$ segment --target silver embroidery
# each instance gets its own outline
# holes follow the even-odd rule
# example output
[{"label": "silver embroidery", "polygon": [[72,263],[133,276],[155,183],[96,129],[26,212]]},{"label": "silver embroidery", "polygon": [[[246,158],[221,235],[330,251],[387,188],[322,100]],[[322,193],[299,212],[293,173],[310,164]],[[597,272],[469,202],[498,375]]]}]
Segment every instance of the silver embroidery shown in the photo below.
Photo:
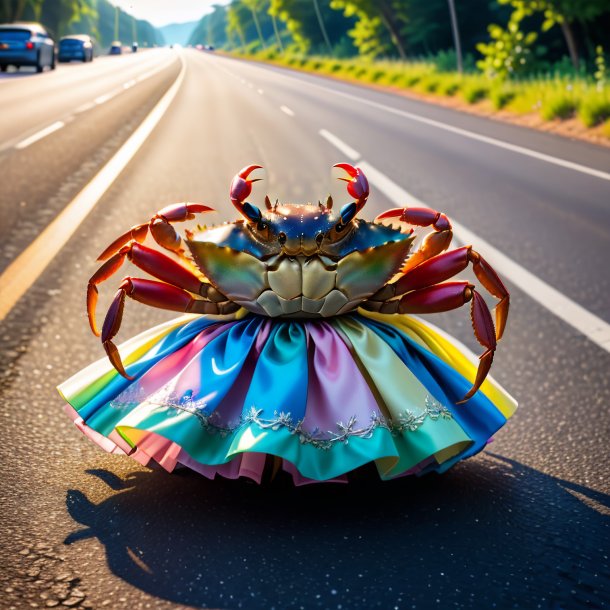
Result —
[{"label": "silver embroidery", "polygon": [[337,443],[347,444],[352,437],[370,439],[377,428],[384,428],[394,435],[417,431],[428,418],[433,421],[441,419],[452,419],[452,414],[444,405],[429,395],[426,396],[424,409],[416,413],[407,408],[395,418],[386,418],[376,412],[371,413],[370,422],[359,428],[356,416],[352,415],[346,422],[336,422],[336,431],[328,430],[325,436],[318,428],[309,431],[303,430],[303,420],[294,421],[289,411],[274,411],[274,418],[262,418],[263,410],[253,406],[236,421],[228,423],[221,423],[218,413],[206,411],[207,405],[204,399],[193,399],[191,391],[181,396],[163,389],[146,397],[142,389],[131,386],[110,403],[111,407],[124,411],[134,408],[143,403],[164,409],[170,416],[185,412],[195,416],[203,428],[210,434],[226,437],[243,427],[253,424],[264,430],[274,430],[285,429],[297,436],[301,444],[310,444],[317,448],[327,450]]}]

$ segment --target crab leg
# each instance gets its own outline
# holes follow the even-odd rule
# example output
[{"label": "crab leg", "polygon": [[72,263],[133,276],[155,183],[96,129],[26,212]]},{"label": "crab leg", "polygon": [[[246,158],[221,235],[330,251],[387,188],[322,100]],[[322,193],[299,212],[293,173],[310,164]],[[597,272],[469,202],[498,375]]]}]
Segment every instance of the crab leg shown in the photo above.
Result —
[{"label": "crab leg", "polygon": [[376,302],[362,304],[362,308],[387,313],[419,313],[423,314],[444,312],[459,308],[467,302],[471,301],[471,320],[475,336],[479,343],[487,349],[481,356],[475,380],[473,386],[458,404],[465,402],[475,394],[485,379],[490,369],[496,347],[496,335],[490,312],[482,296],[475,290],[473,285],[466,281],[457,281],[438,284],[414,290],[396,300],[391,300],[384,303]]},{"label": "crab leg", "polygon": [[395,282],[385,286],[370,298],[371,301],[386,301],[400,295],[445,281],[467,268],[468,264],[472,263],[474,272],[481,283],[493,296],[500,300],[495,309],[496,315],[496,341],[502,337],[508,315],[509,303],[509,293],[495,271],[480,254],[473,250],[471,246],[465,246],[455,250],[437,255],[425,261],[407,272]]},{"label": "crab leg", "polygon": [[403,268],[403,272],[412,269],[426,260],[441,253],[449,247],[453,236],[451,223],[445,214],[426,207],[406,207],[391,209],[379,215],[374,221],[394,218],[411,225],[425,227],[431,226],[436,231],[426,236],[418,250],[408,258]]},{"label": "crab leg", "polygon": [[126,259],[132,261],[135,265],[158,279],[196,294],[214,302],[226,301],[227,297],[222,294],[209,284],[203,282],[193,273],[180,264],[161,253],[136,242],[131,242],[121,248],[104,263],[90,279],[87,288],[87,308],[89,323],[94,334],[99,335],[95,319],[95,312],[98,296],[97,285],[107,279],[117,271]]},{"label": "crab leg", "polygon": [[227,314],[237,311],[241,306],[229,301],[219,303],[210,301],[206,299],[196,299],[187,291],[175,286],[161,282],[129,277],[125,277],[120,286],[106,315],[101,334],[102,344],[112,364],[119,373],[129,379],[133,379],[126,372],[122,363],[118,350],[112,341],[118,332],[122,319],[125,299],[126,295],[137,301],[157,308],[188,313],[211,314]]},{"label": "crab leg", "polygon": [[148,222],[135,226],[119,237],[106,248],[98,258],[102,262],[120,250],[124,245],[133,240],[139,243],[144,242],[149,230],[157,243],[163,247],[177,253],[181,253],[181,239],[170,223],[194,219],[196,213],[215,211],[207,205],[192,203],[177,203],[165,207],[155,214]]}]

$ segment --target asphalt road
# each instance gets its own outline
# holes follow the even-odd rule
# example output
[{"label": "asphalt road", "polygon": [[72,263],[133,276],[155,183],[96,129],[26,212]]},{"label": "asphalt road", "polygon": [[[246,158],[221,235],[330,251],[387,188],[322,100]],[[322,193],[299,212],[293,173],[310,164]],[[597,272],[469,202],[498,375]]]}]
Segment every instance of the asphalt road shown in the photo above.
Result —
[{"label": "asphalt road", "polygon": [[[84,290],[97,256],[116,235],[172,201],[201,201],[217,208],[219,221],[236,217],[226,195],[232,175],[247,163],[259,163],[267,168],[267,181],[260,184],[252,201],[260,204],[265,193],[284,201],[318,200],[331,191],[337,202],[348,201],[340,183],[332,184],[329,166],[345,159],[345,145],[394,184],[448,215],[605,322],[610,322],[610,181],[539,158],[547,155],[601,172],[610,172],[609,150],[478,118],[376,91],[194,51],[184,51],[186,73],[179,92],[157,128],[58,255],[0,325],[2,372],[0,424],[0,541],[0,607],[182,608],[604,608],[610,606],[608,554],[610,354],[510,282],[512,315],[491,372],[518,400],[521,408],[486,451],[443,475],[381,483],[365,472],[348,486],[324,485],[294,488],[286,477],[260,488],[246,481],[207,480],[195,474],[142,468],[126,457],[108,456],[83,437],[65,416],[54,386],[104,353],[85,321]],[[0,80],[0,273],[19,254],[119,148],[180,73],[179,55],[163,50],[64,68],[55,73]],[[120,335],[126,338],[172,315],[129,302]],[[466,310],[433,317],[434,322],[477,350]],[[373,186],[365,217],[400,204]],[[466,136],[465,131],[533,151],[537,158]],[[17,145],[58,120],[65,125],[24,148]],[[161,70],[98,104],[94,101],[155,68]],[[55,101],[32,109],[17,100],[35,100],[46,95]],[[98,311],[108,305],[115,285],[111,279],[103,292]],[[342,142],[343,152],[319,134],[324,129]]]}]

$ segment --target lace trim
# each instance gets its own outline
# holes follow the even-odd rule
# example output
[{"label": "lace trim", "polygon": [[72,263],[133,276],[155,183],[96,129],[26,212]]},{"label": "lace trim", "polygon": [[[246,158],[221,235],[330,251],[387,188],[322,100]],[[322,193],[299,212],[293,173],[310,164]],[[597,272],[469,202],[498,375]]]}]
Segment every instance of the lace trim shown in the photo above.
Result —
[{"label": "lace trim", "polygon": [[260,417],[264,410],[253,406],[233,424],[223,425],[218,422],[219,417],[216,412],[206,412],[206,403],[203,399],[194,400],[189,393],[179,398],[170,394],[159,393],[144,397],[134,388],[130,388],[109,403],[111,407],[122,410],[131,410],[143,402],[167,409],[168,413],[176,415],[181,412],[186,412],[195,416],[207,432],[225,437],[250,424],[255,424],[262,429],[278,430],[284,428],[294,435],[298,435],[301,444],[310,444],[317,448],[327,450],[337,443],[347,444],[350,438],[357,437],[365,439],[371,438],[376,428],[384,428],[394,435],[418,430],[428,418],[434,421],[441,419],[453,419],[452,414],[445,406],[428,394],[425,399],[425,408],[418,414],[406,408],[397,418],[386,418],[375,412],[371,413],[370,420],[366,426],[357,427],[357,418],[354,414],[345,422],[336,422],[336,431],[328,430],[325,435],[318,427],[310,431],[303,430],[303,420],[295,421],[290,412],[274,411],[273,419]]}]

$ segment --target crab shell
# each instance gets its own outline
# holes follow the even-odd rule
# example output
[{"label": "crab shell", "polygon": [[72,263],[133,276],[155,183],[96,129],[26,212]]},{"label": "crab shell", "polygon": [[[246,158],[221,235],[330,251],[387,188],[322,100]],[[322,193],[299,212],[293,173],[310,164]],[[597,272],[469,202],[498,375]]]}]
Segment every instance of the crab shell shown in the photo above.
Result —
[{"label": "crab shell", "polygon": [[232,301],[257,314],[272,317],[305,318],[325,318],[352,311],[389,281],[400,269],[408,255],[414,237],[394,228],[357,219],[342,226],[341,216],[318,204],[285,204],[271,209],[262,214],[258,223],[239,221],[190,233],[185,241],[197,266],[215,287]]}]

